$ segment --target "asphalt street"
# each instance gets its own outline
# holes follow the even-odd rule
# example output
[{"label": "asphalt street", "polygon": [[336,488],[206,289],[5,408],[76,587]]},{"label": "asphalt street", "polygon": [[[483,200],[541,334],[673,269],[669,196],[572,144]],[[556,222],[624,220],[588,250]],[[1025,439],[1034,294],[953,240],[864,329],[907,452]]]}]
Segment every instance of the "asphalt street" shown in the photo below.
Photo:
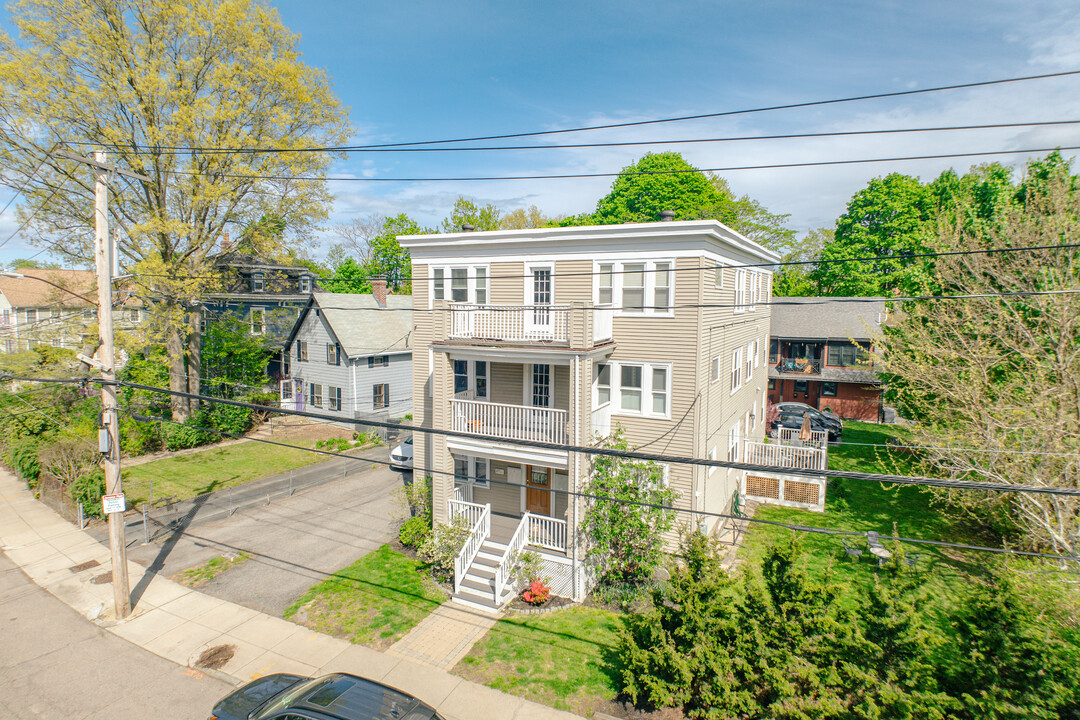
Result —
[{"label": "asphalt street", "polygon": [[[336,478],[295,494],[259,504],[207,522],[198,522],[198,510],[191,516],[196,520],[180,531],[167,534],[146,545],[140,533],[129,531],[128,558],[169,577],[221,555],[250,554],[252,558],[230,569],[200,588],[201,592],[280,617],[286,608],[312,585],[392,539],[404,512],[397,502],[397,490],[403,486],[402,474],[379,465],[341,477],[340,463],[332,462],[303,469],[307,473],[323,473]],[[136,585],[132,595],[137,598],[140,589]]]},{"label": "asphalt street", "polygon": [[135,720],[205,720],[214,703],[234,687],[215,677],[175,664],[102,630],[29,580],[4,554],[0,552],[0,687],[4,688],[3,716],[17,720],[102,720],[120,718]]}]

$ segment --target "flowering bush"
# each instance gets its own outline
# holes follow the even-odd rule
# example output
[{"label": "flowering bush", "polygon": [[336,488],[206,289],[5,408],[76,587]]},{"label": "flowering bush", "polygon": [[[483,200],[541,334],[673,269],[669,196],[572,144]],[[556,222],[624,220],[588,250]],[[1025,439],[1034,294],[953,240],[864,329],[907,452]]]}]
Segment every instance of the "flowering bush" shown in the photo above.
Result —
[{"label": "flowering bush", "polygon": [[549,600],[551,595],[551,588],[540,579],[536,578],[531,582],[530,587],[523,592],[521,597],[524,602],[537,606],[541,605]]}]

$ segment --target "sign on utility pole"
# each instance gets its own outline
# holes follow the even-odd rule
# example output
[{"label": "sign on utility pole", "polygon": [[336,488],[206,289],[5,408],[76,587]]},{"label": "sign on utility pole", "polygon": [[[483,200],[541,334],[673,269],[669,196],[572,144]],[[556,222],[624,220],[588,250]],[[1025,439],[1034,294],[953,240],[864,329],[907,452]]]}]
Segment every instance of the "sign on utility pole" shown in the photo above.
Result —
[{"label": "sign on utility pole", "polygon": [[116,617],[121,620],[130,614],[130,589],[127,568],[123,513],[126,507],[121,482],[119,420],[115,376],[115,358],[112,307],[112,289],[113,269],[118,259],[119,249],[112,247],[108,230],[108,173],[117,173],[149,182],[148,177],[106,164],[106,152],[96,150],[94,160],[64,151],[55,151],[54,154],[91,166],[95,174],[95,255],[98,291],[98,320],[100,345],[100,367],[104,382],[102,386],[102,422],[100,450],[104,457],[106,484],[106,493],[103,504],[108,520],[115,608]]}]

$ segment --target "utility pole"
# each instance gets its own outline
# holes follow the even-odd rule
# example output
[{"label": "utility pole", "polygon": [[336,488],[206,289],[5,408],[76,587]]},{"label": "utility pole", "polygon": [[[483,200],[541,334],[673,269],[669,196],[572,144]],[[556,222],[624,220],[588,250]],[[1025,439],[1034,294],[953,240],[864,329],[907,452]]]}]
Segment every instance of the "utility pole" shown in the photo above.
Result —
[{"label": "utility pole", "polygon": [[[120,464],[120,441],[118,407],[115,380],[115,361],[112,312],[112,254],[109,247],[107,204],[108,199],[107,170],[104,166],[106,159],[105,151],[96,151],[93,169],[95,174],[95,252],[98,292],[98,323],[101,342],[100,357],[102,377],[106,381],[102,385],[102,419],[108,438],[104,459],[107,495],[122,495]],[[130,589],[127,569],[124,512],[109,512],[108,525],[111,553],[115,610],[118,620],[130,615]]]},{"label": "utility pole", "polygon": [[102,438],[100,446],[104,459],[107,495],[119,501],[119,509],[108,511],[108,522],[116,619],[126,618],[130,613],[130,588],[127,569],[123,498],[120,465],[120,440],[118,407],[115,380],[115,359],[112,308],[112,269],[115,250],[111,249],[108,228],[108,174],[114,172],[149,182],[148,177],[107,165],[105,151],[96,151],[93,160],[62,151],[53,153],[90,166],[95,174],[95,255],[98,291],[98,324],[101,343],[98,363],[89,358],[85,360],[99,366],[103,376],[102,393]]}]

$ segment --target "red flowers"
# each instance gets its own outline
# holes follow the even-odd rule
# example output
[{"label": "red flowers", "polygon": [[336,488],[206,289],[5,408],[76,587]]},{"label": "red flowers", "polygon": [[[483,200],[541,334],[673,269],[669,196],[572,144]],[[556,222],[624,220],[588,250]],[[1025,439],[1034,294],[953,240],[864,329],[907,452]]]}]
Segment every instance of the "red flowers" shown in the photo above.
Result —
[{"label": "red flowers", "polygon": [[522,600],[527,603],[537,606],[541,605],[550,599],[551,593],[551,588],[538,578],[533,580],[529,588],[522,593]]}]

